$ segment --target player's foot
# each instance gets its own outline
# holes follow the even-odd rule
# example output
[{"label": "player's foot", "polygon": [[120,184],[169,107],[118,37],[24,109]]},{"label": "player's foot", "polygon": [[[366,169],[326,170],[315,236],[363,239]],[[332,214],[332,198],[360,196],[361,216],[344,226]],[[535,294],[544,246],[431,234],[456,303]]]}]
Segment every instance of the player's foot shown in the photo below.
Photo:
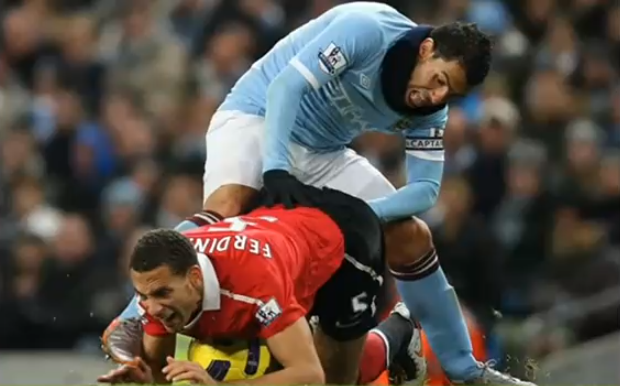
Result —
[{"label": "player's foot", "polygon": [[479,377],[464,382],[452,381],[455,385],[469,384],[472,385],[502,385],[525,386],[536,386],[536,384],[516,378],[498,371],[492,368],[493,363],[490,362],[485,364],[480,364],[482,371]]},{"label": "player's foot", "polygon": [[126,319],[116,318],[105,330],[102,337],[102,348],[109,358],[120,364],[134,364],[136,356],[140,356],[142,345],[143,327],[139,319]]},{"label": "player's foot", "polygon": [[421,330],[418,324],[412,320],[408,308],[402,303],[398,303],[395,307],[388,319],[395,318],[408,323],[410,327],[407,335],[398,348],[398,350],[394,355],[393,360],[389,367],[390,380],[390,384],[395,385],[408,384],[419,385],[423,385],[426,379],[427,365],[423,355],[421,334]]}]

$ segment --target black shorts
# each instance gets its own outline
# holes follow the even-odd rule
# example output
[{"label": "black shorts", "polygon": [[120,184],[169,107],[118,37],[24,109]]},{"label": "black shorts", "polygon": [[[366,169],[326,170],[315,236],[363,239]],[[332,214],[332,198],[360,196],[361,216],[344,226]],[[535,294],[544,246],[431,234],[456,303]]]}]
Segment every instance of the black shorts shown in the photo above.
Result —
[{"label": "black shorts", "polygon": [[381,292],[385,281],[384,277],[386,268],[384,253],[384,241],[382,225],[375,213],[364,201],[339,191],[325,188],[321,189],[311,188],[316,190],[313,196],[317,208],[329,215],[340,228],[344,236],[345,246],[345,260],[333,277],[321,288],[317,294],[311,316],[318,316],[320,329],[335,340],[351,340],[362,336],[378,324],[375,301]]}]

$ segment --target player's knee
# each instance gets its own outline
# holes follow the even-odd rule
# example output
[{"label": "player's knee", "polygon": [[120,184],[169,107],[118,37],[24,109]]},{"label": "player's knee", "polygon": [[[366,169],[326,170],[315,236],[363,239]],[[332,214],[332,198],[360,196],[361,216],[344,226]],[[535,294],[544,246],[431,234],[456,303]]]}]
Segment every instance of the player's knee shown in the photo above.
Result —
[{"label": "player's knee", "polygon": [[397,270],[402,267],[413,265],[429,253],[433,248],[432,234],[429,228],[425,222],[415,217],[410,219],[393,223],[387,225],[385,231],[386,243],[386,257],[388,264],[392,270]]},{"label": "player's knee", "polygon": [[205,200],[203,207],[204,210],[212,211],[226,218],[236,216],[242,213],[252,201],[255,197],[257,193],[255,189],[250,187],[236,184],[227,184],[219,187],[208,196]]},{"label": "player's knee", "polygon": [[326,383],[326,376],[324,371],[322,367],[320,366],[317,366],[309,368],[309,373],[308,382],[309,384],[320,385],[325,385]]}]

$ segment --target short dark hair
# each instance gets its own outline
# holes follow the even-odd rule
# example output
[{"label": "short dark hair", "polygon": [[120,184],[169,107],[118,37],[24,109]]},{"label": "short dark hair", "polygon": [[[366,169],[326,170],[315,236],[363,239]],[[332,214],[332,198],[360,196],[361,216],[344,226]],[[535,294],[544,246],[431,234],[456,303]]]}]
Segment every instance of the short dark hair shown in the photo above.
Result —
[{"label": "short dark hair", "polygon": [[437,56],[447,61],[458,60],[465,70],[467,82],[469,87],[473,87],[482,83],[488,74],[491,66],[493,44],[490,37],[479,29],[475,23],[454,22],[436,27],[432,30],[430,36],[434,41],[434,48]]},{"label": "short dark hair", "polygon": [[174,230],[168,229],[157,229],[146,232],[137,242],[132,252],[130,259],[130,268],[137,272],[147,272],[158,268],[162,266],[167,266],[174,275],[182,275],[188,272],[191,267],[198,264],[197,255],[190,241],[180,233]]}]

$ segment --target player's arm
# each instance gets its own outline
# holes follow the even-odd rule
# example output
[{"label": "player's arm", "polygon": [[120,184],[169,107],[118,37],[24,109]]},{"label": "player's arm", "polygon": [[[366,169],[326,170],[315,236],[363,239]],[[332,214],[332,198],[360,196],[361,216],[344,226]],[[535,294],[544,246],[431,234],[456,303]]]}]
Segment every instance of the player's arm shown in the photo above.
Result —
[{"label": "player's arm", "polygon": [[143,320],[144,332],[142,342],[142,358],[151,369],[155,383],[168,383],[162,370],[166,365],[168,357],[173,357],[175,353],[176,343],[176,335],[168,332],[161,323],[147,313],[144,313]]},{"label": "player's arm", "polygon": [[259,336],[264,339],[273,357],[282,365],[283,369],[252,380],[247,380],[242,383],[261,385],[321,384],[325,382],[324,373],[314,345],[311,331],[305,316],[305,311],[297,302],[294,296],[294,284],[290,281],[273,274],[263,266],[258,264],[251,277],[243,281],[251,297],[257,299],[256,304],[250,309],[253,316],[253,323],[257,323],[260,327]]},{"label": "player's arm", "polygon": [[427,211],[435,205],[440,190],[444,163],[443,134],[444,120],[440,119],[433,121],[436,127],[423,130],[419,129],[409,131],[405,134],[406,150],[407,185],[388,196],[373,200],[368,202],[378,216],[387,221],[419,215]]},{"label": "player's arm", "polygon": [[377,22],[364,13],[355,12],[337,17],[336,19],[298,53],[271,83],[267,92],[266,117],[266,143],[263,154],[263,171],[278,170],[289,171],[288,149],[290,136],[302,98],[308,92],[319,89],[331,80],[342,75],[344,71],[372,59],[376,55],[383,39],[382,32]]},{"label": "player's arm", "polygon": [[325,384],[325,376],[313,342],[312,334],[308,323],[305,317],[301,317],[281,331],[266,339],[267,346],[275,359],[282,365],[283,369],[263,376],[254,380],[244,381],[244,383],[260,385],[276,385],[281,384],[285,385],[296,384]]}]

